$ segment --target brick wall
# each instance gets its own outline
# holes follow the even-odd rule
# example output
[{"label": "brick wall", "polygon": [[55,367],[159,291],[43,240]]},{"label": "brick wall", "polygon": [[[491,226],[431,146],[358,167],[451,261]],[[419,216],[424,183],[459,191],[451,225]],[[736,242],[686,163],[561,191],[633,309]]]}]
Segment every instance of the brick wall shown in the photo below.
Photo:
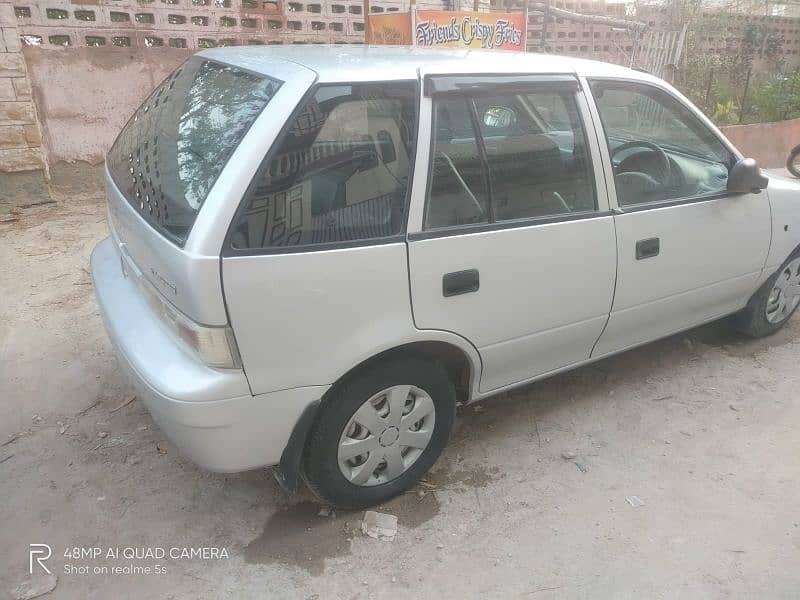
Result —
[{"label": "brick wall", "polygon": [[0,172],[6,173],[45,170],[42,148],[42,139],[36,115],[27,68],[21,51],[19,34],[12,4],[0,0]]}]

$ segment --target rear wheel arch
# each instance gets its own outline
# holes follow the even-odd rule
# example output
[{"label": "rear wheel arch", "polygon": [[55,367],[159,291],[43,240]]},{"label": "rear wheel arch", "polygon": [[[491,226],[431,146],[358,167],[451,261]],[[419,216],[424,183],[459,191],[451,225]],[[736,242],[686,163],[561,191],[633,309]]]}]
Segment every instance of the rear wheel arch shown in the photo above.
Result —
[{"label": "rear wheel arch", "polygon": [[345,383],[350,379],[377,364],[401,356],[415,356],[439,361],[445,369],[456,390],[458,402],[468,402],[471,398],[472,391],[477,386],[477,377],[480,373],[480,363],[475,364],[476,358],[470,355],[465,349],[450,342],[429,339],[405,343],[381,351],[360,362],[338,378],[321,400],[323,404],[332,394],[334,390]]},{"label": "rear wheel arch", "polygon": [[457,402],[466,403],[471,399],[473,390],[477,390],[481,369],[480,357],[476,349],[463,339],[447,332],[433,332],[441,337],[456,339],[448,341],[440,339],[422,339],[399,344],[377,352],[357,364],[341,375],[320,399],[307,408],[295,426],[275,472],[278,481],[288,492],[293,493],[298,489],[304,451],[321,408],[335,396],[337,391],[364,372],[384,362],[403,357],[420,357],[440,362],[444,368],[455,389]]}]

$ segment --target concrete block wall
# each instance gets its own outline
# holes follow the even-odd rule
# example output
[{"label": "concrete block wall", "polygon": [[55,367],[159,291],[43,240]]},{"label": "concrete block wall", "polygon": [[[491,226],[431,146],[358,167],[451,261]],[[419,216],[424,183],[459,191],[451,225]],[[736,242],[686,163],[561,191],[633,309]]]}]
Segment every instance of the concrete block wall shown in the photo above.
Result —
[{"label": "concrete block wall", "polygon": [[[565,18],[550,15],[545,29],[544,16],[541,12],[533,12],[529,13],[527,48],[528,52],[540,52],[598,60],[626,65],[630,64],[630,56],[638,40],[634,40],[632,33],[605,25],[575,22]],[[626,4],[621,2],[609,2],[605,0],[551,0],[551,6],[569,11],[583,14],[609,16],[620,18],[626,18]],[[493,0],[493,8],[499,8],[501,3],[513,10],[522,10],[526,4],[524,0]]]},{"label": "concrete block wall", "polygon": [[[332,43],[359,44],[364,42],[363,0],[0,0],[2,15],[0,37],[0,171],[38,170],[56,179],[64,163],[98,165],[122,125],[147,94],[190,53],[208,47],[231,45]],[[409,0],[373,0],[371,12],[380,13],[408,10]],[[448,8],[450,0],[422,0],[419,8]]]},{"label": "concrete block wall", "polygon": [[[750,13],[728,14],[724,30],[716,21],[718,16],[710,9],[699,16],[694,30],[690,30],[689,35],[694,36],[695,46],[701,52],[711,55],[724,56],[737,51],[747,29],[753,26],[765,29],[782,41],[776,49],[776,58],[782,61],[787,68],[800,67],[800,18],[787,16],[772,16]],[[638,18],[647,23],[650,28],[667,30],[679,28],[672,19],[666,6],[643,6],[638,11]],[[757,54],[756,59],[757,69],[766,66]]]},{"label": "concrete block wall", "polygon": [[[23,45],[54,49],[82,47],[183,48],[194,50],[217,46],[259,44],[344,43],[364,43],[363,2],[359,0],[13,0],[15,13]],[[374,13],[406,10],[409,4],[400,0],[381,0],[373,3]],[[430,0],[425,6],[440,8],[445,6],[445,0]]]},{"label": "concrete block wall", "polygon": [[45,171],[45,162],[42,150],[42,137],[32,96],[31,85],[26,64],[21,51],[20,39],[12,3],[0,0],[0,173],[14,173],[32,171]]},{"label": "concrete block wall", "polygon": [[[47,160],[54,182],[65,165],[99,165],[120,129],[149,92],[191,53],[206,47],[223,45],[335,43],[362,44],[364,40],[363,0],[0,0],[11,3],[12,12],[6,14],[18,28],[15,38],[20,42],[43,133]],[[408,10],[409,0],[371,0],[371,11],[377,14]],[[446,8],[450,0],[425,0],[417,5],[421,8]]]}]

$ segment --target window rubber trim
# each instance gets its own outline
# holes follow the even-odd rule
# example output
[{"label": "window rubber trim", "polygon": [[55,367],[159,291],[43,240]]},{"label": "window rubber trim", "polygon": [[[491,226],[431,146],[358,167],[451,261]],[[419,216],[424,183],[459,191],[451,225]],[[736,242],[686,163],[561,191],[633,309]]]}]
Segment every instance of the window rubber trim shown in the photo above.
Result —
[{"label": "window rubber trim", "polygon": [[408,241],[418,241],[438,238],[473,234],[511,229],[520,229],[528,227],[599,218],[603,218],[615,216],[616,212],[609,210],[607,211],[584,211],[580,213],[569,213],[551,216],[537,217],[500,221],[489,223],[472,224],[439,228],[410,233],[407,237]]},{"label": "window rubber trim", "polygon": [[[243,196],[239,199],[236,211],[228,226],[221,253],[222,258],[268,255],[295,254],[369,246],[385,245],[405,241],[407,229],[414,174],[420,129],[420,83],[418,79],[412,79],[372,81],[345,81],[320,83],[317,78],[301,98],[282,128],[268,149],[253,176]],[[256,186],[259,178],[268,167],[271,159],[278,150],[288,134],[295,120],[318,90],[324,87],[391,84],[404,84],[414,85],[414,105],[416,128],[412,151],[413,155],[409,157],[409,169],[408,182],[401,220],[401,228],[398,233],[390,236],[291,246],[272,246],[256,248],[238,249],[232,246],[231,239],[235,226],[245,209],[245,201]]]},{"label": "window rubber trim", "polygon": [[564,92],[577,92],[581,90],[581,84],[576,74],[532,74],[528,73],[512,74],[454,74],[424,75],[423,89],[425,96],[494,94],[499,92],[506,93],[533,91],[540,86],[546,86],[548,90],[552,90]]},{"label": "window rubber trim", "polygon": [[[622,215],[632,213],[684,205],[691,204],[697,204],[742,195],[725,191],[725,192],[712,193],[707,195],[693,196],[684,198],[663,200],[644,203],[633,204],[626,206],[620,206],[613,212],[618,215]],[[754,193],[760,193],[760,190]]]}]

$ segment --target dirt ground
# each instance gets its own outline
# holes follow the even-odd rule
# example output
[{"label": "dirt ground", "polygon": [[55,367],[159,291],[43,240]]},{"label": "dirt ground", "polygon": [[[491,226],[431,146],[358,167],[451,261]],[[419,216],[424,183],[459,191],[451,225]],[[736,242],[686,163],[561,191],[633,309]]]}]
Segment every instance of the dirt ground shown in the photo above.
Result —
[{"label": "dirt ground", "polygon": [[[21,210],[16,221],[0,224],[0,598],[7,598],[28,573],[29,543],[48,543],[54,553],[47,563],[59,580],[48,598],[537,598],[797,598],[800,593],[800,393],[800,316],[771,340],[744,340],[717,322],[462,410],[450,445],[423,486],[379,509],[399,516],[397,539],[381,542],[360,534],[361,513],[339,513],[333,518],[317,516],[320,506],[305,493],[289,499],[266,471],[229,475],[207,474],[184,459],[164,438],[142,406],[122,376],[98,315],[87,267],[91,247],[107,233],[104,208],[99,198],[70,199],[62,203]],[[108,548],[162,549],[224,547],[227,557],[164,558],[106,558]],[[166,573],[94,573],[95,568],[157,565]],[[64,556],[69,548],[102,550],[102,557]]]}]

